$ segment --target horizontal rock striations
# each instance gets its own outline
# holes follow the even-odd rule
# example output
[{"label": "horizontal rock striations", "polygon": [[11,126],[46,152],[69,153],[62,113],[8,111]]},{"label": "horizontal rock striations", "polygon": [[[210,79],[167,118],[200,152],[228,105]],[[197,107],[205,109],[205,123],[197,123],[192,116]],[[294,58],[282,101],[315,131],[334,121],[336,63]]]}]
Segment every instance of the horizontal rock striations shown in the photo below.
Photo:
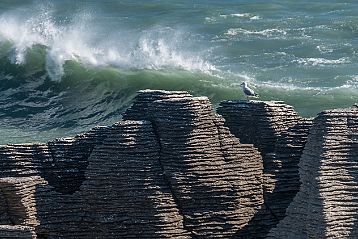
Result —
[{"label": "horizontal rock striations", "polygon": [[225,118],[226,124],[234,135],[239,138],[242,143],[252,143],[258,148],[263,156],[274,151],[274,146],[280,135],[296,124],[301,117],[295,111],[292,106],[287,105],[280,101],[270,101],[266,102],[262,101],[222,101],[216,111]]},{"label": "horizontal rock striations", "polygon": [[188,92],[184,91],[174,91],[154,90],[140,90],[135,98],[133,105],[124,112],[122,116],[124,120],[130,119],[133,120],[145,120],[149,119],[149,113],[150,107],[153,102],[157,100],[172,99],[176,99],[186,97],[192,97]]},{"label": "horizontal rock striations", "polygon": [[312,119],[301,119],[298,123],[291,127],[278,138],[275,144],[273,153],[266,154],[265,170],[266,170],[265,176],[266,182],[265,188],[266,192],[266,201],[272,213],[280,220],[285,216],[285,210],[292,201],[299,189],[299,164],[302,153],[308,137],[309,131],[312,126]]},{"label": "horizontal rock striations", "polygon": [[[160,146],[160,160],[164,174],[178,205],[180,211],[184,218],[185,228],[196,238],[229,238],[235,236],[237,232],[247,224],[263,203],[262,184],[262,162],[259,153],[250,145],[243,145],[234,137],[230,134],[227,128],[223,126],[223,119],[214,113],[211,105],[206,97],[193,97],[180,93],[174,97],[163,97],[165,92],[151,91],[142,91],[138,96],[138,104],[148,106],[142,110],[148,114],[143,116],[152,121]],[[123,115],[125,119],[137,118],[138,114],[130,110]],[[141,108],[135,102],[132,108],[136,109]],[[247,235],[256,233],[254,231],[250,231]],[[162,99],[157,99],[160,94]]]},{"label": "horizontal rock striations", "polygon": [[10,145],[0,146],[0,173],[1,177],[20,177],[41,176],[50,183],[58,192],[70,194],[78,190],[84,179],[85,172],[88,164],[88,158],[92,151],[95,145],[99,144],[106,136],[107,127],[96,127],[86,133],[73,137],[58,139],[49,142],[45,144],[36,143],[32,144]]},{"label": "horizontal rock striations", "polygon": [[318,116],[315,120],[300,162],[300,175],[301,185],[300,190],[288,208],[286,213],[286,217],[269,233],[269,238],[358,238],[358,108],[345,109],[325,111]]},{"label": "horizontal rock striations", "polygon": [[16,226],[4,225],[0,225],[0,238],[7,239],[35,239],[37,238],[33,228],[32,227],[24,226]]},{"label": "horizontal rock striations", "polygon": [[[195,98],[185,92],[141,91],[133,105],[124,115],[125,120],[108,127],[97,127],[87,133],[71,138],[58,139],[45,144],[8,145],[1,148],[0,162],[4,167],[0,169],[0,182],[1,220],[2,226],[0,233],[36,238],[215,238],[226,238],[235,237],[240,229],[246,226],[263,204],[262,181],[262,162],[260,154],[252,145],[241,144],[237,138],[233,137],[224,125],[224,120],[214,113],[208,98]],[[250,236],[255,234],[255,228],[251,228],[245,235]],[[9,200],[15,204],[5,204]]]},{"label": "horizontal rock striations", "polygon": [[86,175],[87,180],[83,184],[78,195],[85,200],[86,227],[89,232],[86,238],[190,238],[190,233],[184,228],[183,220],[169,186],[166,182],[163,174],[159,158],[160,148],[151,123],[146,121],[127,121],[120,122],[112,126],[110,133],[100,146],[95,149],[89,159],[89,164]]},{"label": "horizontal rock striations", "polygon": [[96,127],[88,132],[72,137],[59,139],[44,143],[0,146],[0,238],[49,239],[126,238],[264,238],[268,233],[268,238],[357,238],[357,204],[358,198],[357,153],[357,108],[327,111],[314,120],[314,125],[308,136],[313,120],[300,118],[292,108],[280,102],[238,101],[227,101],[222,103],[218,110],[224,117],[213,112],[212,106],[206,97],[194,97],[186,92],[175,92],[146,90],[139,92],[132,106],[123,115],[123,120],[109,126]]},{"label": "horizontal rock striations", "polygon": [[236,137],[240,138],[240,142],[252,143],[258,148],[263,158],[264,170],[264,191],[265,203],[261,210],[253,220],[258,232],[257,237],[263,238],[273,226],[274,227],[284,217],[286,209],[298,191],[299,185],[298,163],[307,140],[308,133],[311,126],[311,120],[307,119],[303,119],[294,111],[293,107],[278,101],[265,102],[261,101],[223,101],[217,110],[225,119],[225,124]]}]

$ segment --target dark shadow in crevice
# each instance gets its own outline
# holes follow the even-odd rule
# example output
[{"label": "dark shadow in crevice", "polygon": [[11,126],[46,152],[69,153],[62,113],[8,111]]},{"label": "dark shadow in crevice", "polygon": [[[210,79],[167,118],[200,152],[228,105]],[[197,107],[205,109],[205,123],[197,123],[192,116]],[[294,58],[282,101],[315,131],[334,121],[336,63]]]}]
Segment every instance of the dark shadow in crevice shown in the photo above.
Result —
[{"label": "dark shadow in crevice", "polygon": [[[274,153],[266,154],[264,158],[264,168],[270,172],[275,172],[272,179],[276,180],[275,181],[274,185],[269,185],[274,187],[274,190],[270,193],[264,192],[264,203],[259,211],[255,215],[245,228],[238,232],[235,238],[249,238],[247,235],[249,231],[254,229],[259,237],[255,236],[254,238],[265,238],[269,231],[273,228],[285,217],[285,213],[287,208],[293,200],[300,188],[299,177],[299,162],[306,144],[309,131],[312,126],[310,122],[304,121],[306,122],[299,122],[295,125],[289,128],[286,132],[279,136],[273,151]],[[292,180],[292,178],[297,180],[297,185],[291,185],[290,191],[283,188],[286,186],[286,180]],[[291,175],[287,176],[285,174],[287,169],[292,170]],[[290,136],[291,132],[295,137]]]},{"label": "dark shadow in crevice", "polygon": [[[189,98],[176,102],[175,110],[167,108],[163,111],[156,107],[156,102],[153,105],[150,118],[161,146],[160,163],[167,182],[179,208],[184,218],[185,229],[192,233],[192,238],[204,238],[200,234],[203,230],[203,225],[209,225],[206,231],[213,231],[204,235],[214,237],[217,235],[225,235],[225,232],[232,230],[235,225],[228,223],[225,213],[229,210],[233,200],[237,193],[231,184],[222,179],[222,182],[217,182],[222,188],[218,188],[212,180],[215,180],[216,174],[222,174],[224,169],[224,165],[216,166],[214,161],[211,161],[220,150],[219,145],[211,147],[208,145],[219,142],[214,141],[209,135],[204,138],[197,138],[193,143],[193,134],[197,133],[203,123],[200,120],[195,108],[191,109],[187,103]],[[210,223],[220,223],[215,232],[210,227]],[[201,134],[205,134],[207,129],[203,128]],[[174,103],[168,100],[169,105]],[[208,168],[205,171],[202,167]],[[214,173],[214,169],[219,171]]]},{"label": "dark shadow in crevice", "polygon": [[[37,166],[40,176],[44,178],[54,189],[56,191],[63,194],[72,194],[79,190],[83,182],[86,180],[85,173],[89,163],[88,159],[96,145],[100,145],[106,136],[105,132],[109,129],[104,127],[102,128],[95,128],[87,133],[70,138],[57,139],[47,143],[47,147],[45,148],[34,147],[33,153],[34,161],[37,162]],[[94,134],[98,134],[94,138]]]}]

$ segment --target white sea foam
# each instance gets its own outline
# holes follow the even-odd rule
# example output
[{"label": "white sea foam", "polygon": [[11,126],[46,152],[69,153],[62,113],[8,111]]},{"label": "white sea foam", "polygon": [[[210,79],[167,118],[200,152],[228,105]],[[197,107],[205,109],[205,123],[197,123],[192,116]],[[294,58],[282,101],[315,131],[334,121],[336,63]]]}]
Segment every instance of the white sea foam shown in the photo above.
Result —
[{"label": "white sea foam", "polygon": [[352,75],[348,77],[351,78],[347,80],[341,87],[342,88],[358,89],[358,75]]},{"label": "white sea foam", "polygon": [[201,71],[207,73],[217,70],[214,66],[204,59],[207,52],[201,52],[190,45],[190,42],[184,34],[180,31],[169,28],[157,27],[137,33],[130,41],[123,36],[126,34],[119,29],[118,33],[105,39],[101,38],[97,38],[95,24],[91,25],[95,21],[90,14],[85,12],[77,15],[66,24],[55,21],[52,16],[51,9],[40,8],[39,12],[35,12],[31,16],[27,17],[15,12],[6,13],[0,16],[0,41],[10,41],[13,46],[13,54],[10,59],[17,64],[24,64],[28,50],[35,45],[41,45],[45,46],[47,50],[46,63],[46,69],[50,77],[55,80],[60,80],[64,72],[63,65],[68,60],[73,60],[88,64],[95,66],[111,66],[148,69],[175,68],[180,68],[190,71]]},{"label": "white sea foam", "polygon": [[233,13],[231,14],[220,14],[219,16],[222,18],[227,18],[231,17],[244,18],[252,20],[256,20],[261,19],[261,17],[253,14],[251,13]]},{"label": "white sea foam", "polygon": [[319,45],[315,47],[322,53],[332,53],[333,51],[333,50],[330,46],[324,45]]},{"label": "white sea foam", "polygon": [[235,17],[237,17],[248,18],[252,16],[250,13],[233,13],[235,14],[230,14],[230,16]]},{"label": "white sea foam", "polygon": [[262,87],[266,89],[276,90],[283,91],[294,91],[311,92],[311,94],[316,95],[327,93],[334,91],[339,91],[343,89],[347,90],[351,90],[351,92],[355,92],[355,94],[357,93],[358,85],[358,76],[352,76],[352,79],[344,82],[343,83],[336,86],[312,86],[305,84],[301,83],[301,84],[297,83],[297,79],[285,79],[285,82],[262,81],[258,81],[255,79],[251,79],[251,80],[250,84],[256,87],[256,88],[260,88]]},{"label": "white sea foam", "polygon": [[275,37],[278,37],[287,35],[287,33],[285,30],[279,29],[267,29],[259,31],[245,30],[247,29],[239,28],[230,28],[225,34],[225,35],[232,36],[240,35],[253,36]]},{"label": "white sea foam", "polygon": [[205,22],[208,23],[214,23],[228,19],[232,19],[236,18],[246,20],[257,20],[262,19],[260,16],[252,14],[253,13],[234,13],[230,14],[222,14],[213,16],[205,17]]},{"label": "white sea foam", "polygon": [[335,59],[316,58],[301,58],[294,60],[293,61],[293,62],[304,65],[318,66],[321,65],[330,65],[345,64],[350,63],[350,62],[349,58],[345,57],[341,57],[343,58]]}]

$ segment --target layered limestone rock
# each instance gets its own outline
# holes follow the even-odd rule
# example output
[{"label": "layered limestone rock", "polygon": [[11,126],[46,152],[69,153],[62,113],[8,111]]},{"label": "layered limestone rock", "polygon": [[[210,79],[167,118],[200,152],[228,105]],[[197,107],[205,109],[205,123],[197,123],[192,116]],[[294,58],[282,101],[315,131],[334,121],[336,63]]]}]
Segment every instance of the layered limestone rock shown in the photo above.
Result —
[{"label": "layered limestone rock", "polygon": [[[206,97],[193,97],[186,92],[146,91],[140,91],[132,107],[125,112],[123,120],[110,126],[95,128],[86,133],[41,144],[6,145],[0,147],[0,238],[48,239],[133,238],[264,238],[270,229],[269,238],[357,238],[358,184],[357,108],[323,112],[315,121],[306,146],[308,132],[312,124],[311,120],[301,118],[288,106],[280,102],[223,102],[218,110],[226,119],[214,113],[212,106]],[[299,189],[298,193],[284,215],[284,211]],[[305,149],[302,161],[298,164],[303,148]],[[283,216],[276,229],[272,229]],[[302,183],[300,188],[298,175]],[[230,131],[239,136],[234,137]],[[255,144],[260,152],[251,143]]]},{"label": "layered limestone rock", "polygon": [[285,132],[283,132],[276,142],[274,148],[274,152],[266,155],[265,160],[265,175],[266,183],[265,187],[266,191],[266,202],[274,215],[280,220],[285,216],[285,210],[292,201],[299,189],[299,164],[302,153],[308,137],[309,131],[312,126],[312,119],[301,119],[298,123],[291,127]]},{"label": "layered limestone rock", "polygon": [[242,143],[252,143],[258,148],[263,156],[266,156],[266,154],[274,152],[274,147],[279,137],[291,127],[295,125],[301,119],[292,106],[287,105],[280,101],[222,101],[216,111],[225,118],[226,124],[234,135],[239,138]]},{"label": "layered limestone rock", "polygon": [[[195,98],[184,92],[144,91],[139,93],[136,103],[125,114],[125,120],[108,127],[98,127],[87,133],[71,138],[63,138],[44,144],[12,145],[2,146],[0,153],[0,162],[4,167],[0,169],[2,178],[0,200],[4,202],[11,200],[15,205],[2,205],[0,215],[3,226],[0,233],[45,238],[218,238],[236,237],[242,227],[250,228],[248,224],[263,203],[262,182],[262,161],[260,155],[252,145],[242,144],[234,137],[224,125],[223,119],[215,114],[207,98]],[[245,232],[248,237],[255,235],[255,227]]]},{"label": "layered limestone rock", "polygon": [[286,209],[291,202],[298,191],[299,185],[298,163],[307,140],[308,133],[311,126],[311,120],[302,118],[294,111],[293,107],[278,101],[262,102],[264,101],[223,101],[217,110],[225,119],[225,124],[235,136],[239,138],[241,142],[252,143],[258,148],[263,158],[264,170],[264,193],[265,201],[264,205],[255,218],[256,222],[253,222],[258,232],[257,237],[262,238],[284,217]]},{"label": "layered limestone rock", "polygon": [[[133,109],[140,109],[147,113],[141,117],[149,120],[153,123],[160,145],[160,160],[166,178],[177,201],[180,210],[184,217],[184,226],[197,238],[227,238],[234,237],[251,219],[263,203],[262,182],[262,162],[258,152],[250,145],[242,145],[237,138],[233,137],[224,125],[223,119],[214,113],[211,105],[206,97],[192,97],[180,92],[174,97],[168,97],[164,91],[141,91],[138,96],[138,103],[134,103]],[[138,119],[138,111],[131,109],[124,114],[124,119]],[[246,236],[252,236],[257,233],[253,230],[247,232]]]},{"label": "layered limestone rock", "polygon": [[95,149],[89,159],[89,164],[86,175],[86,179],[78,195],[84,199],[86,215],[89,219],[86,223],[86,227],[91,230],[86,238],[184,238],[190,238],[190,234],[183,225],[183,217],[178,206],[164,177],[160,162],[160,148],[151,123],[146,121],[122,121],[112,126],[110,133],[100,146]]},{"label": "layered limestone rock", "polygon": [[99,144],[106,136],[109,127],[94,127],[88,132],[73,137],[57,139],[44,144],[37,143],[33,144],[25,144],[0,146],[0,173],[1,177],[22,177],[41,176],[50,183],[58,192],[70,194],[78,190],[84,179],[85,171],[88,164],[88,158],[92,151],[95,145]]},{"label": "layered limestone rock", "polygon": [[268,238],[358,238],[358,121],[358,108],[345,109],[325,111],[318,116],[314,121],[313,127],[309,136],[300,164],[300,175],[301,185],[300,190],[288,208],[286,213],[286,217],[270,233]]},{"label": "layered limestone rock", "polygon": [[25,226],[16,226],[4,225],[0,225],[0,238],[5,239],[36,239],[37,237],[34,231],[34,228]]}]

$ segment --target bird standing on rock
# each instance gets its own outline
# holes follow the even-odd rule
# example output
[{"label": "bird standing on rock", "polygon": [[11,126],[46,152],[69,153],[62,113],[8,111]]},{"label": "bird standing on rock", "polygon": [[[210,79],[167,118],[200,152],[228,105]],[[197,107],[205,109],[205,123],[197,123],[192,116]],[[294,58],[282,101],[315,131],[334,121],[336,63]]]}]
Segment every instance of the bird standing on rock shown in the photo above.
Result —
[{"label": "bird standing on rock", "polygon": [[242,87],[244,93],[246,96],[248,102],[249,100],[250,95],[252,97],[258,97],[259,95],[255,93],[253,89],[249,88],[248,84],[246,83],[248,82],[242,82],[244,83],[240,84]]}]

